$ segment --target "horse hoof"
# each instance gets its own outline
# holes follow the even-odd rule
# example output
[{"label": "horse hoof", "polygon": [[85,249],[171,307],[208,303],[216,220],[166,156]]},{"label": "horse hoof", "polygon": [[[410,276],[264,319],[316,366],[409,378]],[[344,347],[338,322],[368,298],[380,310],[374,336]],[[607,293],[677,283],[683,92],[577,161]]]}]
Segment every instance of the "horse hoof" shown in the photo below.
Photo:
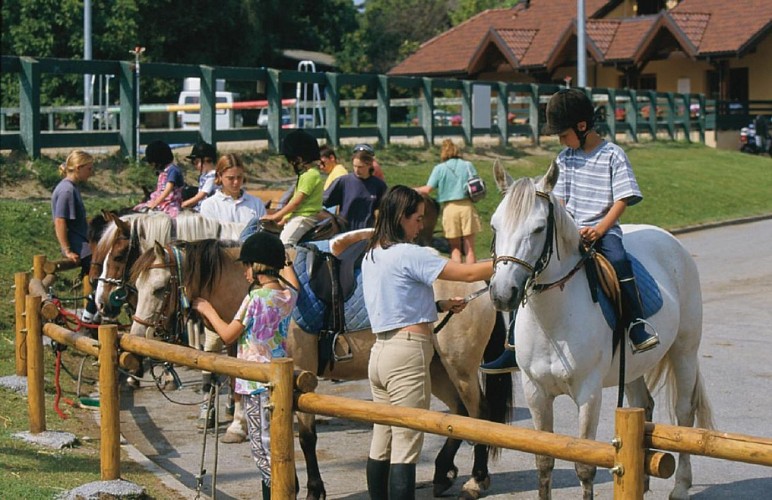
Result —
[{"label": "horse hoof", "polygon": [[465,500],[477,500],[482,496],[482,492],[486,491],[490,486],[490,476],[487,476],[481,481],[472,478],[465,483],[458,498]]},{"label": "horse hoof", "polygon": [[445,476],[440,478],[433,481],[433,496],[438,497],[442,496],[446,491],[452,487],[458,475],[458,469],[455,465],[449,470],[447,471]]},{"label": "horse hoof", "polygon": [[236,433],[231,431],[227,431],[223,436],[220,441],[221,443],[228,444],[232,444],[241,443],[246,441],[246,434]]}]

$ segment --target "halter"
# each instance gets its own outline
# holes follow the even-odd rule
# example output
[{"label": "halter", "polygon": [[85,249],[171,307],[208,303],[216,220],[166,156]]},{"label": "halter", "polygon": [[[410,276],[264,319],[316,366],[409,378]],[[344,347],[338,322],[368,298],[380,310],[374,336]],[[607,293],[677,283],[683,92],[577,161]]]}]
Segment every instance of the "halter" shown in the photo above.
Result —
[{"label": "halter", "polygon": [[[183,254],[179,248],[168,244],[164,249],[164,263],[151,265],[146,269],[170,269],[170,284],[165,288],[163,300],[160,309],[156,311],[147,319],[133,315],[132,320],[146,327],[153,327],[157,335],[166,341],[177,340],[184,331],[185,316],[189,306],[189,301],[181,284]],[[171,330],[167,329],[170,324]]]},{"label": "halter", "polygon": [[[115,286],[115,289],[109,294],[108,301],[111,307],[119,308],[125,304],[130,293],[136,294],[136,288],[129,283],[129,266],[128,264],[131,254],[139,249],[139,238],[137,231],[131,230],[129,241],[129,246],[127,256],[127,261],[124,265],[122,276],[119,278],[105,277],[101,277],[101,272],[96,281]],[[104,266],[104,262],[95,264],[101,268]]]},{"label": "halter", "polygon": [[[495,252],[495,235],[492,244],[492,255],[494,262],[494,272],[499,262],[510,262],[524,267],[531,273],[526,283],[526,290],[530,289],[536,286],[532,283],[548,265],[552,255],[554,246],[555,232],[554,228],[555,224],[554,209],[554,205],[548,194],[540,191],[536,191],[535,195],[544,199],[548,202],[549,210],[547,221],[547,227],[546,240],[540,256],[534,265],[516,257],[507,255],[497,256]],[[525,301],[525,293],[522,300]]]},{"label": "halter", "polygon": [[[575,266],[563,277],[556,281],[549,283],[534,283],[539,275],[548,265],[553,251],[553,242],[557,240],[555,229],[554,205],[547,193],[536,191],[535,195],[549,201],[549,211],[547,225],[547,237],[541,254],[536,264],[532,266],[527,262],[512,256],[495,256],[495,235],[492,244],[492,250],[494,261],[494,268],[499,261],[517,263],[529,270],[531,274],[526,282],[525,289],[521,303],[525,303],[530,292],[539,293],[557,287],[563,288],[566,282],[570,280],[585,264],[587,260],[593,258],[595,254],[594,244],[586,249],[580,247],[580,252],[582,256]],[[554,245],[558,260],[560,259],[558,246]]]}]

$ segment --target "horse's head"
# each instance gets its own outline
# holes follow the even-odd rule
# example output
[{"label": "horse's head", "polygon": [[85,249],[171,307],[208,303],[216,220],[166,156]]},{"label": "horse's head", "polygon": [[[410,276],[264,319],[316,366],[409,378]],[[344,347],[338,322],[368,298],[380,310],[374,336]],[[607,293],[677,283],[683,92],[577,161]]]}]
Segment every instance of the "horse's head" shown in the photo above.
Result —
[{"label": "horse's head", "polygon": [[142,254],[132,268],[130,280],[134,283],[137,295],[137,302],[130,333],[148,338],[152,338],[164,332],[172,331],[177,310],[177,291],[174,286],[177,265],[173,252],[156,243],[154,247]]},{"label": "horse's head", "polygon": [[522,178],[510,184],[503,199],[492,216],[491,223],[494,234],[492,245],[494,260],[494,273],[490,285],[491,297],[497,309],[507,311],[516,310],[523,301],[529,282],[545,269],[551,256],[555,230],[554,202],[550,195],[558,176],[558,169],[554,161],[545,175],[537,181],[530,178]]},{"label": "horse's head", "polygon": [[122,306],[129,298],[128,274],[131,265],[137,258],[139,254],[138,242],[132,243],[132,232],[130,224],[112,213],[106,213],[105,217],[109,224],[96,246],[93,258],[92,273],[99,273],[96,279],[95,301],[102,316],[109,319],[118,316]]},{"label": "horse's head", "polygon": [[416,244],[423,246],[432,246],[433,244],[435,227],[441,211],[439,203],[433,198],[424,194],[422,196],[424,200],[425,210],[423,228],[419,233],[416,239]]}]

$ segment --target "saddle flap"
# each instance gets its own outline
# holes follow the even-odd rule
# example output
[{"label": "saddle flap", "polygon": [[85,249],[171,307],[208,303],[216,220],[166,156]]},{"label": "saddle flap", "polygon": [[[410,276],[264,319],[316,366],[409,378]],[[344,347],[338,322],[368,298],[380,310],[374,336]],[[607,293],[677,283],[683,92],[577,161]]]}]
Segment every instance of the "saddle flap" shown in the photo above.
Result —
[{"label": "saddle flap", "polygon": [[621,293],[616,271],[606,257],[596,251],[593,260],[596,267],[598,282],[603,292],[610,300],[614,304],[618,314],[621,315]]}]

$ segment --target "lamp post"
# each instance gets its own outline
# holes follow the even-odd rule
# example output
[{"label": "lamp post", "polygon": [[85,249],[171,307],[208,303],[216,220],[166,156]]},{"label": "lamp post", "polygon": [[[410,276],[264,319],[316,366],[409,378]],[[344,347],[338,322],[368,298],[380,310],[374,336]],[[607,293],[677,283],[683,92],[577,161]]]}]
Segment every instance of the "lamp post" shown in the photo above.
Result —
[{"label": "lamp post", "polygon": [[[84,115],[82,129],[85,131],[91,131],[93,123],[92,108],[92,99],[93,91],[92,74],[84,74]],[[92,60],[92,55],[91,0],[84,0],[84,60]]]},{"label": "lamp post", "polygon": [[136,109],[135,132],[136,159],[139,160],[140,150],[140,74],[140,55],[146,51],[145,47],[137,46],[133,50],[128,51],[135,56],[135,67],[134,65],[135,73],[135,89],[136,93],[135,100]]},{"label": "lamp post", "polygon": [[584,89],[587,85],[586,72],[586,50],[585,45],[586,41],[585,36],[586,31],[585,14],[585,4],[584,0],[577,0],[577,86]]}]

